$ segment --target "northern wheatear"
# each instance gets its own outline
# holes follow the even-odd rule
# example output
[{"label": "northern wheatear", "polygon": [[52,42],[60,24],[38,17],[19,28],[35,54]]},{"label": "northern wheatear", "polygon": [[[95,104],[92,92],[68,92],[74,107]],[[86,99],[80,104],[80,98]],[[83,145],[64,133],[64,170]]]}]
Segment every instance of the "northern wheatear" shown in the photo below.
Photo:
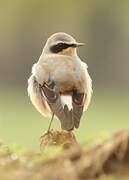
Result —
[{"label": "northern wheatear", "polygon": [[54,115],[60,120],[61,124],[61,128],[65,130],[72,130],[79,127],[80,119],[84,110],[86,110],[90,102],[92,93],[92,82],[87,70],[87,66],[86,63],[82,62],[80,58],[78,57],[77,52],[77,47],[84,45],[83,43],[77,43],[75,39],[71,36],[62,32],[58,32],[60,33],[56,33],[49,37],[44,47],[41,55],[37,63],[33,65],[32,71],[32,75],[30,77],[28,81],[28,93],[33,104],[36,108],[42,115],[46,116],[50,114],[54,117]]}]

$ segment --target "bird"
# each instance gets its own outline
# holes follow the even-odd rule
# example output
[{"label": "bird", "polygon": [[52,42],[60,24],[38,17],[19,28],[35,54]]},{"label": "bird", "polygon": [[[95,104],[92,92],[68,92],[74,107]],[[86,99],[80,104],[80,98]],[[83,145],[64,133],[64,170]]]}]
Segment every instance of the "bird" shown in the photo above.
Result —
[{"label": "bird", "polygon": [[82,43],[79,43],[70,35],[66,33],[62,32],[57,32],[50,36],[47,40],[40,57],[38,61],[33,65],[31,75],[28,80],[28,94],[32,103],[35,107],[43,116],[47,117],[51,117],[51,121],[49,125],[48,131],[49,131],[54,117],[55,116],[59,119],[61,126],[61,130],[71,131],[79,127],[81,118],[83,113],[88,107],[90,103],[92,95],[92,81],[87,69],[88,67],[86,63],[81,60],[77,53],[77,48],[86,44]]}]

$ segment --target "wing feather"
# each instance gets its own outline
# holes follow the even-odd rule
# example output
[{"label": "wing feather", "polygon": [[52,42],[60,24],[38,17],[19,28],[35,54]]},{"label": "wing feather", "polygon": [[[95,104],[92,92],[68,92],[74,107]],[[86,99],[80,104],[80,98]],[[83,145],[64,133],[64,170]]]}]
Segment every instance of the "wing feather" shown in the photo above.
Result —
[{"label": "wing feather", "polygon": [[34,76],[32,75],[31,75],[28,81],[28,87],[27,91],[28,89],[28,94],[30,97],[32,103],[35,107],[42,115],[46,117],[46,116],[50,116],[51,115],[51,111],[49,106],[45,98],[45,97],[42,96],[39,85]]}]

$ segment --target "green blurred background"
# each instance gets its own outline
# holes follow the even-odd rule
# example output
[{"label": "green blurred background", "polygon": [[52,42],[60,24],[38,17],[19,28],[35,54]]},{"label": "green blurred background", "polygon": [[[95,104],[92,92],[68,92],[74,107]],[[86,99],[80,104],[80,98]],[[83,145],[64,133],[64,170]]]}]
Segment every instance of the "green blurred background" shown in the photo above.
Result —
[{"label": "green blurred background", "polygon": [[[90,74],[93,80],[93,89],[94,91],[91,105],[88,110],[83,116],[80,128],[76,132],[78,138],[81,142],[85,142],[88,137],[95,137],[103,135],[110,134],[118,129],[125,128],[129,128],[129,1],[125,0],[124,1],[98,0],[56,0],[52,1],[48,0],[17,0],[8,1],[0,0],[0,139],[8,143],[16,143],[31,149],[39,149],[39,138],[44,132],[48,126],[49,120],[41,116],[32,106],[27,94],[27,80],[31,72],[31,66],[38,60],[45,42],[50,35],[56,32],[62,31],[73,35],[78,41],[87,43],[85,47],[79,49],[79,56],[88,64]],[[53,125],[54,128],[59,128],[59,124],[57,120]]]}]

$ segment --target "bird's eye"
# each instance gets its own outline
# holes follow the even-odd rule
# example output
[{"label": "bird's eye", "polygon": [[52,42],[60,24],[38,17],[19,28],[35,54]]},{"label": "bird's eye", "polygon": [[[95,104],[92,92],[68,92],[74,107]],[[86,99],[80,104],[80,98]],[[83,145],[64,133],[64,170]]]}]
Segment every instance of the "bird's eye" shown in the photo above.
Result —
[{"label": "bird's eye", "polygon": [[51,46],[50,51],[51,49],[51,52],[55,53],[59,53],[60,52],[64,49],[68,49],[66,48],[70,47],[70,45],[65,43],[58,43],[58,44]]}]

